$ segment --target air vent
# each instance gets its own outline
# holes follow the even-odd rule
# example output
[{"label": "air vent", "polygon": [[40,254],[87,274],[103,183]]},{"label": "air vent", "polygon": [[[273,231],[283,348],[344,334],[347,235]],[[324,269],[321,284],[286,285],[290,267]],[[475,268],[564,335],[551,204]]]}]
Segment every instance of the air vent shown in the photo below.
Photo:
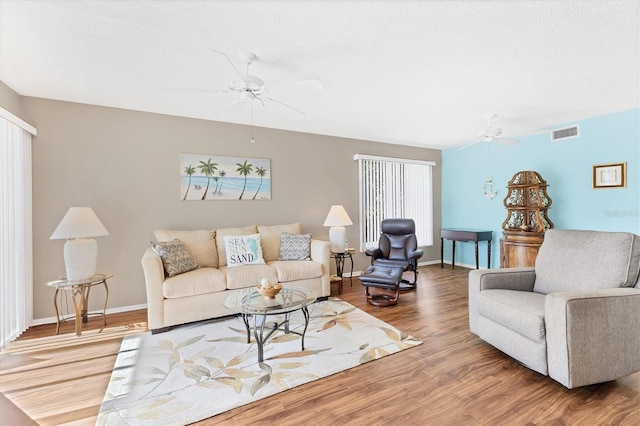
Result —
[{"label": "air vent", "polygon": [[556,141],[577,137],[579,136],[579,126],[575,125],[570,127],[559,129],[552,131],[551,140]]}]

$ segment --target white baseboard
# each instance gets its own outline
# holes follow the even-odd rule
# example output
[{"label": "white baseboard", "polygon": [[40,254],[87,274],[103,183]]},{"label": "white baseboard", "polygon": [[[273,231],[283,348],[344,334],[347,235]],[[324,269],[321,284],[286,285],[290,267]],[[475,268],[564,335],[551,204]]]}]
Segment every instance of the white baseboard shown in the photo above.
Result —
[{"label": "white baseboard", "polygon": [[[123,307],[109,308],[106,310],[106,314],[111,314],[131,311],[143,309],[147,309],[147,304],[141,304],[139,305],[132,305]],[[42,318],[33,320],[30,326],[36,326],[40,325],[56,323],[56,317],[49,317],[47,318]],[[91,311],[91,314],[100,313],[102,311]],[[71,316],[73,317],[73,313]]]},{"label": "white baseboard", "polygon": [[[456,266],[460,266],[463,267],[470,269],[474,269],[476,268],[475,264],[469,264],[456,262]],[[446,261],[446,259],[443,263],[447,265],[451,265],[453,263],[450,261]],[[479,266],[479,269],[487,269],[487,267],[481,266]],[[438,261],[435,263],[440,263],[440,261]]]}]

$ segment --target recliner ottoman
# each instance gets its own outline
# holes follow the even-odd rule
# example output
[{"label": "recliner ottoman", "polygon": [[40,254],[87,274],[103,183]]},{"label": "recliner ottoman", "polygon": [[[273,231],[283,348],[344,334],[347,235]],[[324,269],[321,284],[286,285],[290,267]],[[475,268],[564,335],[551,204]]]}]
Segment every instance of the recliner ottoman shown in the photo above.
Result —
[{"label": "recliner ottoman", "polygon": [[[366,290],[365,292],[368,303],[377,306],[391,306],[396,304],[399,296],[400,287],[403,271],[403,267],[393,266],[370,265],[364,269],[359,278]],[[394,294],[380,293],[373,294],[369,292],[371,287],[394,291]]]}]

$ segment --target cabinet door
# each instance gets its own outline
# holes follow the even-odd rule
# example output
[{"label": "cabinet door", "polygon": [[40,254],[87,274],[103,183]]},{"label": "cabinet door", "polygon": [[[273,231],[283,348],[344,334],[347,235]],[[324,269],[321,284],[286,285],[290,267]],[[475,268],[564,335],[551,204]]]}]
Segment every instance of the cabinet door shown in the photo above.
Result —
[{"label": "cabinet door", "polygon": [[501,244],[501,268],[532,267],[535,265],[535,261],[538,252],[539,246],[529,244],[525,244],[516,242],[502,241]]}]

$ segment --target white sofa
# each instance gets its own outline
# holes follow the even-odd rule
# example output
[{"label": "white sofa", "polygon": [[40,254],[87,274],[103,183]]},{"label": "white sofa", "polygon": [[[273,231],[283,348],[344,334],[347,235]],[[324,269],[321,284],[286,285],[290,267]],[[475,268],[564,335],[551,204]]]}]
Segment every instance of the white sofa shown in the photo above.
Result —
[{"label": "white sofa", "polygon": [[[235,314],[224,306],[225,298],[230,295],[258,285],[264,277],[271,282],[279,282],[286,286],[312,288],[320,299],[330,296],[330,242],[311,239],[310,247],[310,260],[279,261],[281,233],[301,234],[301,223],[283,225],[265,226],[250,225],[245,227],[187,231],[173,230],[155,230],[156,241],[170,241],[178,239],[200,268],[170,277],[166,276],[162,259],[152,247],[147,248],[141,260],[145,278],[147,297],[148,327],[154,333],[170,330],[171,326]],[[227,267],[224,237],[256,234],[260,234],[260,241],[265,264]]]}]

